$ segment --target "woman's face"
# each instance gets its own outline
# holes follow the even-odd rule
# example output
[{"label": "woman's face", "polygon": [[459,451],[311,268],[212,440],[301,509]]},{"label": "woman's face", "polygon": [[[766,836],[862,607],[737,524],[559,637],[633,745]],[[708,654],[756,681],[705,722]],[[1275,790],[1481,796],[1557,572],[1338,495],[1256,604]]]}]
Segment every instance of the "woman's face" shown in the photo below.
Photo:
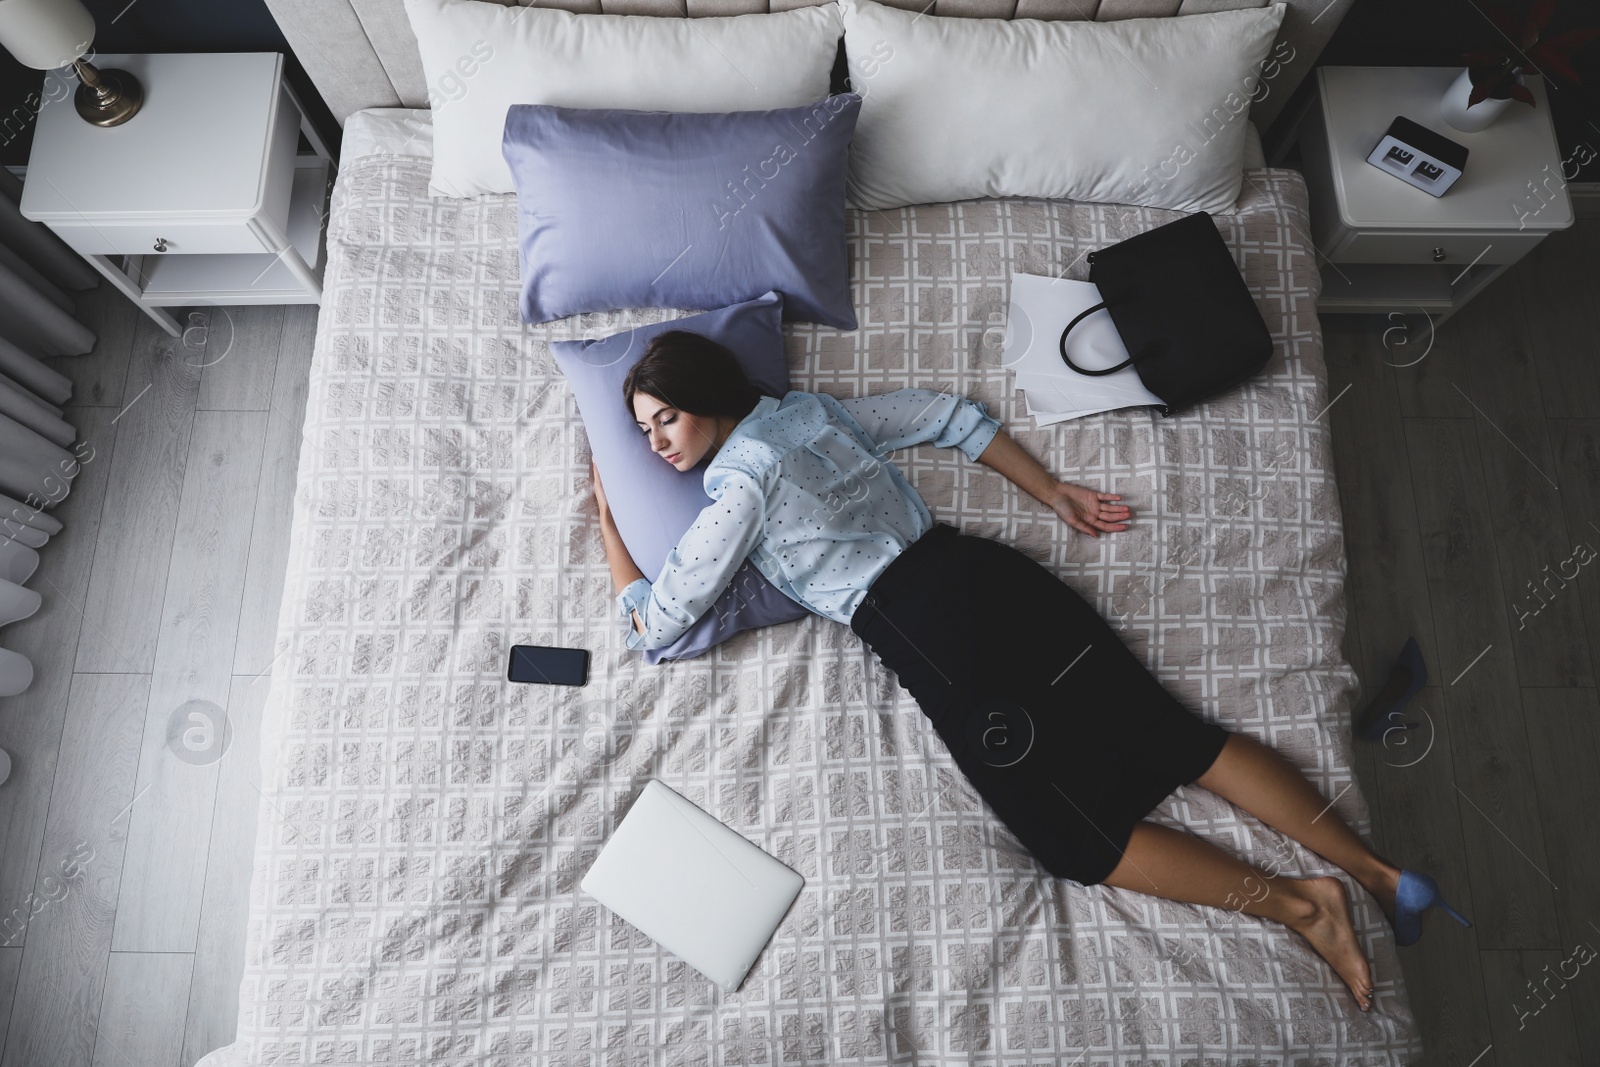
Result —
[{"label": "woman's face", "polygon": [[714,446],[719,424],[714,417],[698,416],[678,410],[647,394],[639,392],[634,394],[633,405],[636,419],[652,450],[679,471],[688,471],[697,465]]}]

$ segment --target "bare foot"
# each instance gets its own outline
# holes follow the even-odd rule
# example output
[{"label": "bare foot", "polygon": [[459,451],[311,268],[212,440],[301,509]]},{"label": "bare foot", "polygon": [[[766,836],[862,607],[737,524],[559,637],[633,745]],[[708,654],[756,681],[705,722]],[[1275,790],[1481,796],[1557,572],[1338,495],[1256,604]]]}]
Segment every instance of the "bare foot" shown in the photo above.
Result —
[{"label": "bare foot", "polygon": [[1362,1011],[1369,1009],[1373,990],[1369,965],[1356,939],[1350,917],[1348,898],[1343,884],[1333,876],[1298,880],[1298,887],[1313,906],[1309,918],[1292,925],[1330,965],[1350,989]]}]

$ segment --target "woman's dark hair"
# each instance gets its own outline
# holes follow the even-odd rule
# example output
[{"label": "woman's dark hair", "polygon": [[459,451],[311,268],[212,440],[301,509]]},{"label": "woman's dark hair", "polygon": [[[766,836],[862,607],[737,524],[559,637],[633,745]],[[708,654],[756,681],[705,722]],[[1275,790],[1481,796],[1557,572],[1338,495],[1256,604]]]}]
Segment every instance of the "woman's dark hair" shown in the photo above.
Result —
[{"label": "woman's dark hair", "polygon": [[631,418],[634,413],[633,403],[636,394],[643,393],[683,412],[702,417],[724,416],[742,418],[750,413],[762,394],[749,380],[744,370],[730,350],[712,339],[686,330],[672,330],[657,335],[649,342],[641,359],[629,372],[623,383],[624,402]]}]

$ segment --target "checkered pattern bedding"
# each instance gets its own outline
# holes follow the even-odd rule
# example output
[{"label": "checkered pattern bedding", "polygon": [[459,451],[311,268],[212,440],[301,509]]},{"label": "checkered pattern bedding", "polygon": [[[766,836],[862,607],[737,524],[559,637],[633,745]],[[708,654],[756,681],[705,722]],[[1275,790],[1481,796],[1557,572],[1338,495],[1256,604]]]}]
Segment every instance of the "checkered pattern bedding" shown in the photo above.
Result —
[{"label": "checkered pattern bedding", "polygon": [[[652,668],[624,649],[588,485],[586,436],[547,343],[682,316],[687,309],[594,314],[530,329],[519,322],[515,200],[430,200],[426,157],[382,152],[346,160],[337,184],[264,750],[265,778],[237,1042],[205,1062],[586,1066],[830,1063],[1168,1065],[1410,1062],[1421,1050],[1387,923],[1352,882],[1357,930],[1376,970],[1375,1009],[1363,1016],[1333,973],[1291,932],[1247,916],[1051,879],[984,808],[912,701],[847,628],[817,617],[740,636],[699,660]],[[1263,375],[1177,419],[1133,409],[1034,430],[998,361],[1011,271],[1086,277],[1085,253],[1176,217],[1156,210],[1014,198],[848,213],[858,331],[786,325],[794,387],[850,395],[925,385],[981,398],[1025,446],[1063,477],[1122,493],[1137,513],[1131,530],[1091,541],[956,452],[923,447],[895,457],[939,520],[1011,543],[1048,565],[1101,611],[1172,692],[1203,716],[1267,741],[1296,763],[1362,833],[1370,821],[1351,767],[1349,715],[1357,678],[1343,657],[1345,552],[1324,409],[1328,402],[1304,184],[1292,171],[1250,169],[1237,214],[1218,219],[1278,344]],[[805,876],[803,892],[739,992],[728,996],[578,891],[579,880],[648,778],[660,778]],[[1183,788],[1154,814],[1287,877],[1330,867],[1203,789]],[[579,690],[507,684],[507,649],[516,642],[592,649],[591,683]]]}]

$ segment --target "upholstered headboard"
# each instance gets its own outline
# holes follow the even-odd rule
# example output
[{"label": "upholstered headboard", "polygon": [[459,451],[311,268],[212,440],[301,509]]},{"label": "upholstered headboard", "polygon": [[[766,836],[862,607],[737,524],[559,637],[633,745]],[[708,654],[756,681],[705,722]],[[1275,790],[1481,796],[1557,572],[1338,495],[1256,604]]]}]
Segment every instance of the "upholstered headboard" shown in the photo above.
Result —
[{"label": "upholstered headboard", "polygon": [[[370,107],[426,107],[427,90],[417,45],[401,0],[266,0],[290,44],[339,122],[357,110]],[[884,0],[895,6],[939,16],[1094,20],[1103,21],[1145,17],[1165,17],[1267,5],[1262,0]],[[1265,131],[1306,75],[1354,0],[1287,0],[1288,8],[1273,55],[1281,62],[1264,98],[1258,97],[1249,114],[1259,129]],[[785,10],[818,0],[552,0],[523,6],[558,7],[575,12],[676,17],[706,17]]]}]

